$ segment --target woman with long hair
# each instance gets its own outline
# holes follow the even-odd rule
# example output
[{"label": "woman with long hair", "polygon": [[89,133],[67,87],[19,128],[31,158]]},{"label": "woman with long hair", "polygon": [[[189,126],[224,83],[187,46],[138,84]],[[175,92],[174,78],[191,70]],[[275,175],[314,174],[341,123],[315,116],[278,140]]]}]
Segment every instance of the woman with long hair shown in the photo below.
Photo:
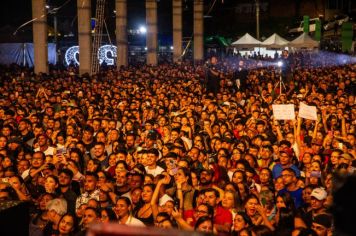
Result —
[{"label": "woman with long hair", "polygon": [[46,192],[58,196],[60,195],[59,182],[58,177],[54,175],[48,175],[45,180],[44,187]]},{"label": "woman with long hair", "polygon": [[141,221],[147,226],[151,226],[154,224],[154,220],[153,211],[151,203],[155,186],[154,184],[144,184],[141,196],[141,200],[134,210],[134,214],[133,214],[137,219]]},{"label": "woman with long hair", "polygon": [[102,208],[100,211],[100,219],[102,223],[115,222],[117,222],[118,219],[116,214],[112,208],[106,207],[107,208]]},{"label": "woman with long hair", "polygon": [[278,217],[279,220],[276,226],[276,232],[275,230],[276,235],[290,235],[291,233],[294,229],[294,223],[295,213],[290,209],[288,209],[284,207],[281,207],[278,212],[279,216]]},{"label": "woman with long hair", "polygon": [[145,226],[145,224],[141,221],[133,216],[132,213],[132,208],[130,199],[122,196],[123,197],[119,197],[116,203],[115,210],[116,213],[118,218],[119,224],[129,225],[136,226]]},{"label": "woman with long hair", "polygon": [[261,189],[264,187],[266,187],[270,190],[274,190],[273,176],[272,172],[269,168],[265,167],[267,168],[262,168],[259,173],[259,177],[260,181]]},{"label": "woman with long hair", "polygon": [[73,215],[68,213],[64,215],[63,215],[59,222],[58,232],[59,230],[58,236],[73,236],[76,234],[77,230],[77,226],[76,217]]},{"label": "woman with long hair", "polygon": [[250,194],[246,199],[244,203],[245,211],[245,212],[251,220],[254,225],[259,225],[263,224],[265,225],[272,230],[274,230],[273,226],[268,219],[265,210],[261,204],[257,196],[253,194]]},{"label": "woman with long hair", "polygon": [[199,232],[208,233],[212,233],[214,232],[213,221],[211,217],[203,216],[198,219],[194,227],[194,230]]},{"label": "woman with long hair", "polygon": [[236,214],[238,210],[241,203],[239,198],[237,192],[229,191],[225,191],[221,201],[221,204],[223,208],[228,210],[232,213],[233,219]]},{"label": "woman with long hair", "polygon": [[250,219],[246,213],[242,211],[238,211],[234,218],[232,230],[232,235],[239,235],[240,232],[244,229],[249,227],[253,225]]}]

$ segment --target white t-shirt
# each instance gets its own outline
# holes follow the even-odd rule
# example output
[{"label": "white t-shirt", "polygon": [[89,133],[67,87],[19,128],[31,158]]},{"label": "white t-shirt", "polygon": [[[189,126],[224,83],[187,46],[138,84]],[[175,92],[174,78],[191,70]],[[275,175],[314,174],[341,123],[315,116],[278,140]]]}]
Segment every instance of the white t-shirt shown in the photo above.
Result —
[{"label": "white t-shirt", "polygon": [[[44,152],[45,156],[50,155],[52,155],[53,156],[55,152],[56,148],[49,146]],[[37,148],[33,151],[38,152],[36,151],[41,151],[40,148]]]},{"label": "white t-shirt", "polygon": [[130,216],[126,222],[125,225],[136,226],[145,227],[145,224],[143,222],[136,218],[132,216]]},{"label": "white t-shirt", "polygon": [[145,168],[147,174],[151,174],[155,177],[160,174],[165,170],[159,166],[155,166],[157,167],[154,169],[149,169],[147,165]]}]

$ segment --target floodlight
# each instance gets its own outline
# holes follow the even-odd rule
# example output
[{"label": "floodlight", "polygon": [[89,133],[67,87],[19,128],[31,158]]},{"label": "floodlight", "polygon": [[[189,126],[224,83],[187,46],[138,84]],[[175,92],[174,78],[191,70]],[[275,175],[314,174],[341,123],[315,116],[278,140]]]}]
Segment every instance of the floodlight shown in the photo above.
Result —
[{"label": "floodlight", "polygon": [[139,32],[142,34],[146,34],[147,30],[145,26],[140,26],[139,28]]}]

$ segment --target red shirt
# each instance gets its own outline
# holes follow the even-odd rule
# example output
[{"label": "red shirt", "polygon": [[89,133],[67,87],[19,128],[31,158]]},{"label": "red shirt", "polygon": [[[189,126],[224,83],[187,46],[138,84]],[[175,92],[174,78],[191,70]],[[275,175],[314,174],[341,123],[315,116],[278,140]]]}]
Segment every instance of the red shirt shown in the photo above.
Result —
[{"label": "red shirt", "polygon": [[214,217],[214,224],[223,225],[225,225],[227,223],[232,225],[233,220],[232,217],[232,213],[228,210],[227,210],[220,206],[219,205],[216,209],[216,213]]}]

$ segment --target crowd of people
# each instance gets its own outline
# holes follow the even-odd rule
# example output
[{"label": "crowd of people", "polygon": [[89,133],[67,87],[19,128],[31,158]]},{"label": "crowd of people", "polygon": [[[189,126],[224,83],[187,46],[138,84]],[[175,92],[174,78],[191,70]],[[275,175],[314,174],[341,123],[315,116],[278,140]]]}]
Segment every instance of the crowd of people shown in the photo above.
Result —
[{"label": "crowd of people", "polygon": [[[0,199],[27,201],[31,203],[30,235],[84,235],[91,224],[101,222],[143,227],[149,226],[207,232],[220,235],[315,235],[324,236],[333,234],[333,217],[330,210],[332,203],[333,175],[353,175],[356,167],[355,130],[355,93],[356,67],[352,64],[324,67],[301,65],[296,55],[290,62],[292,70],[284,76],[285,88],[279,88],[279,68],[272,64],[267,67],[256,67],[254,62],[241,59],[219,62],[215,57],[206,65],[193,65],[185,62],[155,66],[124,67],[119,70],[110,68],[95,76],[77,76],[77,68],[71,67],[65,70],[53,70],[48,74],[35,75],[29,69],[15,66],[0,68],[1,81],[0,92]],[[316,121],[303,119],[297,116],[296,120],[277,120],[273,118],[272,104],[293,104],[297,107],[302,102],[317,107],[318,117]]]}]

